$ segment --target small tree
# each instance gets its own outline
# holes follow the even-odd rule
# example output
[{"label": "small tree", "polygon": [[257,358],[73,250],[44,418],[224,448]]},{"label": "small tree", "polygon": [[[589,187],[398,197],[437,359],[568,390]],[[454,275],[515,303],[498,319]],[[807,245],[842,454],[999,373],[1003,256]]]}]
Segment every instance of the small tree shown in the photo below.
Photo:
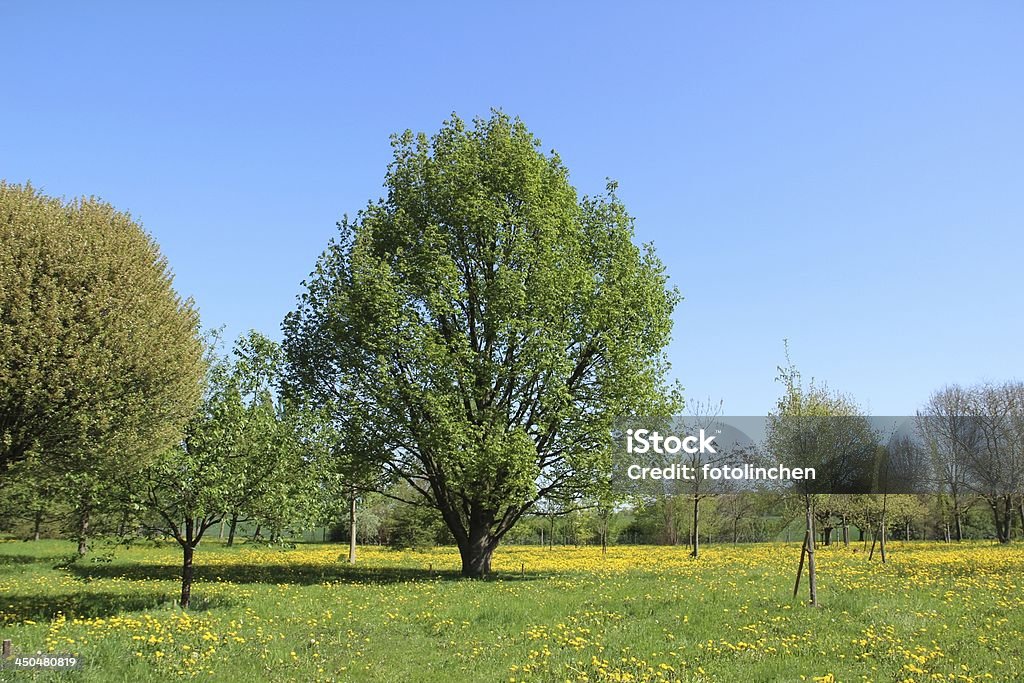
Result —
[{"label": "small tree", "polygon": [[[692,478],[686,485],[692,506],[691,529],[690,535],[691,557],[698,558],[700,550],[700,505],[702,500],[712,494],[713,483],[704,479],[702,465],[706,464],[715,465],[717,461],[724,458],[724,453],[717,458],[697,452],[689,455],[689,465],[693,474]],[[684,432],[688,434],[695,434],[702,430],[710,432],[712,426],[721,413],[722,401],[715,404],[709,400],[706,405],[698,403],[693,408],[694,416],[687,418],[684,422]]]},{"label": "small tree", "polygon": [[770,451],[787,462],[815,468],[817,476],[814,480],[804,479],[795,486],[803,504],[805,520],[805,534],[793,596],[798,594],[800,579],[806,558],[810,606],[818,607],[815,554],[815,516],[816,504],[822,494],[867,485],[866,478],[873,473],[877,436],[852,400],[812,381],[805,386],[797,369],[790,359],[787,344],[786,351],[787,366],[779,368],[778,380],[785,388],[773,413],[769,414],[767,444]]},{"label": "small tree", "polygon": [[194,553],[206,531],[223,519],[227,510],[245,515],[271,514],[265,510],[287,504],[289,480],[296,480],[298,470],[297,445],[290,431],[291,425],[278,410],[271,392],[273,373],[268,371],[264,352],[251,353],[254,339],[266,351],[258,335],[251,335],[236,344],[234,362],[218,354],[218,340],[214,336],[209,349],[208,387],[201,409],[187,426],[183,442],[126,484],[134,491],[134,499],[142,512],[141,524],[148,530],[172,536],[182,548],[182,582],[180,604],[184,609],[190,606]]}]

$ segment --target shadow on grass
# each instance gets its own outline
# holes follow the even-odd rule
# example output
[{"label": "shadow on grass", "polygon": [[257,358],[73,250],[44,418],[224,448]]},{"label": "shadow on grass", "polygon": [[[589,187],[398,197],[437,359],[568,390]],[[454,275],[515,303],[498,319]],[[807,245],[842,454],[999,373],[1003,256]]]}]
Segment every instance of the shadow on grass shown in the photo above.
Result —
[{"label": "shadow on grass", "polygon": [[[210,582],[220,581],[241,584],[252,583],[314,585],[325,583],[368,584],[380,585],[409,582],[448,581],[465,580],[458,571],[431,571],[426,569],[391,567],[363,567],[344,564],[330,565],[291,563],[248,565],[224,565],[204,566],[198,554],[194,570],[196,580]],[[82,579],[118,578],[130,580],[181,580],[181,567],[177,565],[151,564],[127,565],[116,564],[100,565],[76,565],[67,568],[71,573]],[[547,578],[549,574],[525,573],[494,573],[483,581],[527,581]]]},{"label": "shadow on grass", "polygon": [[[178,594],[174,591],[134,591],[128,595],[96,591],[83,590],[69,593],[39,595],[6,595],[0,598],[0,612],[4,613],[2,623],[18,623],[25,620],[46,621],[52,620],[58,614],[64,614],[68,619],[106,617],[124,613],[161,608],[173,608]],[[190,611],[201,611],[217,607],[229,606],[233,601],[221,597],[211,598],[195,596]]]},{"label": "shadow on grass", "polygon": [[51,563],[59,555],[47,556],[12,554],[2,554],[0,557],[0,566],[8,566]]}]

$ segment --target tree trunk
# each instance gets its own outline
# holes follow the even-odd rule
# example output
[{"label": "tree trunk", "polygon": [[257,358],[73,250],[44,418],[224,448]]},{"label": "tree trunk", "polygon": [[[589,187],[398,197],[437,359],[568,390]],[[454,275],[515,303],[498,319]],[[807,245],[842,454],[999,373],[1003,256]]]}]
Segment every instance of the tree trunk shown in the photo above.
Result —
[{"label": "tree trunk", "polygon": [[599,518],[601,522],[600,533],[600,537],[602,553],[602,558],[607,556],[608,537],[611,509],[605,508],[600,511],[600,517]]},{"label": "tree trunk", "polygon": [[90,510],[88,504],[83,502],[79,512],[77,536],[78,543],[77,552],[78,556],[84,556],[88,551],[88,538],[90,518]]},{"label": "tree trunk", "polygon": [[1004,496],[1004,508],[1003,533],[1004,543],[1011,543],[1011,536],[1013,520],[1013,507],[1012,496],[1008,494]]},{"label": "tree trunk", "polygon": [[356,559],[357,529],[356,518],[356,500],[354,492],[350,500],[349,521],[349,551],[348,562],[355,565]]},{"label": "tree trunk", "polygon": [[194,570],[193,565],[194,548],[189,540],[182,544],[183,555],[181,595],[179,603],[182,609],[188,609],[190,605],[191,591]]},{"label": "tree trunk", "polygon": [[35,541],[39,541],[41,536],[41,525],[42,521],[43,513],[41,509],[37,509],[34,516],[33,539]]},{"label": "tree trunk", "polygon": [[825,546],[831,546],[831,539],[833,528],[831,527],[826,527],[823,531],[823,542]]},{"label": "tree trunk", "polygon": [[665,540],[666,544],[674,546],[678,544],[678,535],[675,522],[675,497],[667,497],[665,501],[663,516],[664,530]]},{"label": "tree trunk", "polygon": [[692,548],[690,556],[694,558],[699,558],[699,553],[700,542],[699,539],[699,504],[700,500],[699,496],[694,495],[693,500],[693,520],[692,543]]},{"label": "tree trunk", "polygon": [[843,515],[842,520],[842,535],[844,547],[849,547],[850,543],[849,526],[848,521],[845,515]]},{"label": "tree trunk", "polygon": [[473,509],[469,516],[467,532],[457,535],[458,545],[462,562],[461,575],[468,578],[482,578],[491,572],[491,561],[493,552],[499,541],[491,532],[494,520],[485,513]]},{"label": "tree trunk", "polygon": [[963,533],[961,513],[957,496],[954,496],[953,500],[954,508],[954,516],[955,538],[958,543],[963,540]]},{"label": "tree trunk", "polygon": [[218,536],[218,540],[223,540],[224,536],[225,525],[223,517],[219,523]]},{"label": "tree trunk", "polygon": [[883,501],[881,513],[880,532],[880,550],[882,563],[885,564],[887,560],[886,546],[887,532],[887,492],[883,494]]},{"label": "tree trunk", "polygon": [[880,552],[881,560],[884,565],[887,561],[886,543],[887,535],[887,529],[883,512],[883,521],[880,530]]},{"label": "tree trunk", "polygon": [[232,547],[234,544],[236,531],[238,523],[238,513],[234,512],[231,516],[229,526],[229,530],[228,539],[226,545],[228,547]]},{"label": "tree trunk", "polygon": [[993,518],[997,541],[1001,544],[1003,544],[1007,542],[1003,534],[1003,526],[998,503],[998,499],[994,500],[990,500],[989,504],[993,514]]}]

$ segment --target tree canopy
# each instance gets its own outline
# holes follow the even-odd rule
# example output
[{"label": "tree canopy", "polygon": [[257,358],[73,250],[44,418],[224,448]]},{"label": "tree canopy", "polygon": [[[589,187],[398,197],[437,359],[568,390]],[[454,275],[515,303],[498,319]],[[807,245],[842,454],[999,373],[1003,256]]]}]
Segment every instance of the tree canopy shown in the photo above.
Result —
[{"label": "tree canopy", "polygon": [[198,334],[198,315],[190,300],[183,300],[173,289],[171,271],[153,239],[128,215],[95,198],[67,202],[42,195],[32,187],[0,183],[0,470],[33,455],[57,472],[98,473],[108,467],[125,471],[174,444],[200,399],[203,373],[202,349]]}]

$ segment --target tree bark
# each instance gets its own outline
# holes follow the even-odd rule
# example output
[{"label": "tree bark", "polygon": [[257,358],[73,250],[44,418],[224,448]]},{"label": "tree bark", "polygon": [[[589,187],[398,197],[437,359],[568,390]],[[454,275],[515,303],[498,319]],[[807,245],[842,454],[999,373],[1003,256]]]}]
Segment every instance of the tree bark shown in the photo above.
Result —
[{"label": "tree bark", "polygon": [[88,538],[90,518],[90,510],[88,504],[83,501],[79,513],[77,540],[78,540],[77,555],[84,556],[88,551]]},{"label": "tree bark", "polygon": [[610,516],[611,512],[610,508],[603,508],[598,515],[601,522],[600,533],[600,537],[602,552],[602,558],[607,556],[608,535],[610,520]]},{"label": "tree bark", "polygon": [[183,555],[181,595],[179,603],[182,609],[188,609],[190,605],[191,593],[194,571],[193,565],[194,549],[189,540],[182,544]]},{"label": "tree bark", "polygon": [[675,522],[675,497],[666,497],[664,505],[663,517],[665,540],[666,544],[673,546],[678,545],[678,535]]},{"label": "tree bark", "polygon": [[690,556],[697,559],[699,556],[700,545],[699,536],[699,504],[700,500],[699,496],[694,495],[693,500],[693,519],[692,542],[692,548]]},{"label": "tree bark", "polygon": [[880,530],[880,552],[881,560],[884,565],[887,561],[886,543],[887,535],[887,530],[883,512],[883,521]]},{"label": "tree bark", "polygon": [[236,531],[238,523],[238,512],[232,513],[229,525],[229,530],[228,539],[226,545],[228,547],[232,547],[234,544]]},{"label": "tree bark", "polygon": [[1013,507],[1012,496],[1008,494],[1004,496],[1004,508],[1003,533],[1004,543],[1011,543],[1011,537],[1013,518]]},{"label": "tree bark", "polygon": [[993,514],[993,518],[997,541],[1001,544],[1007,543],[1008,541],[1004,534],[1004,524],[1000,514],[998,499],[988,501]]},{"label": "tree bark", "polygon": [[468,578],[482,578],[490,573],[492,556],[499,539],[494,537],[491,532],[494,520],[474,509],[469,516],[468,533],[464,534],[461,539],[457,539],[462,562],[461,575]]},{"label": "tree bark", "polygon": [[350,500],[349,521],[349,551],[348,562],[355,565],[356,559],[357,529],[356,518],[356,500],[354,492]]},{"label": "tree bark", "polygon": [[34,516],[33,541],[39,541],[41,536],[41,526],[43,513],[41,509],[37,509]]}]

